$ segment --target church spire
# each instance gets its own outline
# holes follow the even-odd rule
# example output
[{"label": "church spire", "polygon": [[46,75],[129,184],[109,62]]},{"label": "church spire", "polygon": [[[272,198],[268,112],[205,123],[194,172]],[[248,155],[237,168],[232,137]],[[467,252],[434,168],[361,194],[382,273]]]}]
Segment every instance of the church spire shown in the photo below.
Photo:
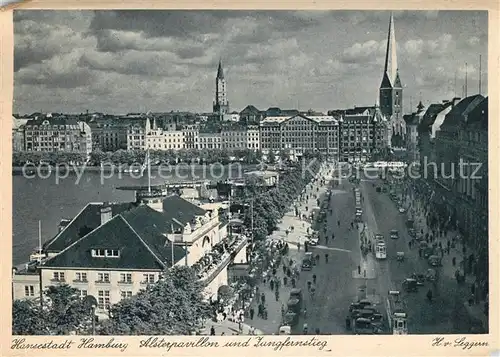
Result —
[{"label": "church spire", "polygon": [[217,74],[217,79],[224,79],[224,75],[222,65],[221,60],[220,58],[219,62]]},{"label": "church spire", "polygon": [[396,46],[396,41],[394,25],[394,21],[392,12],[391,11],[387,42],[386,56],[385,59],[384,76],[386,75],[389,80],[391,85],[394,86],[398,75],[397,71],[398,69],[397,57]]}]

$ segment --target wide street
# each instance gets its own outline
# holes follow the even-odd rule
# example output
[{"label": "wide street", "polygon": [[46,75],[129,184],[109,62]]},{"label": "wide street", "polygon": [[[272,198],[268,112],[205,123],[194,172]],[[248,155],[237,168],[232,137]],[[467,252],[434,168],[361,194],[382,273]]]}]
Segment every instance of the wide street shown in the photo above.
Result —
[{"label": "wide street", "polygon": [[[465,308],[464,303],[467,298],[467,286],[459,286],[454,279],[451,267],[443,262],[444,267],[438,269],[439,278],[437,284],[426,283],[415,293],[406,293],[402,291],[402,282],[414,272],[425,274],[430,267],[425,258],[419,258],[417,247],[410,248],[408,244],[410,240],[405,224],[407,216],[405,213],[399,213],[397,205],[390,199],[387,193],[376,192],[376,186],[382,185],[382,180],[376,179],[374,180],[361,180],[360,188],[364,197],[364,218],[371,232],[384,234],[387,246],[387,260],[377,262],[378,280],[382,280],[388,284],[392,284],[392,288],[401,291],[408,315],[408,329],[410,334],[465,333],[470,333],[470,328],[473,324],[469,317]],[[399,239],[390,239],[389,235],[390,229],[397,229],[399,233]],[[405,256],[404,262],[397,261],[396,254],[400,251],[404,252]],[[430,288],[433,293],[433,301],[429,302],[426,297],[426,293]],[[443,260],[451,260],[450,256],[445,255]]]},{"label": "wide street", "polygon": [[[358,288],[366,284],[367,279],[357,274],[357,266],[363,264],[360,250],[358,232],[356,228],[351,229],[351,223],[355,217],[354,196],[351,185],[345,181],[331,190],[331,199],[329,203],[332,213],[327,215],[326,222],[328,240],[327,244],[322,233],[319,245],[310,249],[314,255],[319,254],[320,262],[311,271],[301,273],[301,282],[304,293],[307,311],[306,318],[302,317],[297,326],[297,330],[301,330],[304,322],[308,324],[309,331],[314,332],[317,327],[322,334],[346,334],[345,321],[348,310],[349,304],[355,300],[358,295]],[[307,281],[312,281],[314,273],[317,277],[316,292],[313,299],[307,292]],[[329,254],[329,262],[325,263],[325,254]],[[336,236],[332,241],[332,233]],[[368,278],[370,278],[370,272],[368,272]]]},{"label": "wide street", "polygon": [[[438,268],[439,279],[436,285],[427,282],[414,293],[406,293],[401,285],[413,272],[425,274],[430,267],[426,259],[418,257],[418,248],[410,248],[408,244],[410,240],[405,223],[407,218],[406,213],[399,213],[397,205],[390,199],[388,193],[376,192],[376,186],[382,186],[382,180],[366,178],[362,178],[359,186],[362,197],[363,219],[368,237],[371,241],[377,233],[384,235],[387,247],[387,260],[376,260],[373,253],[369,253],[364,258],[361,253],[358,228],[351,229],[355,211],[354,185],[343,180],[341,184],[333,188],[329,205],[333,213],[328,213],[324,224],[327,228],[328,241],[325,241],[322,227],[320,227],[321,237],[319,245],[310,249],[314,255],[319,254],[320,262],[310,271],[302,272],[299,285],[303,289],[307,312],[294,329],[296,333],[301,333],[303,324],[307,322],[310,333],[318,328],[322,334],[346,334],[345,321],[349,304],[359,298],[368,298],[387,319],[386,303],[389,290],[397,290],[401,293],[404,308],[408,314],[408,328],[410,334],[453,333],[470,333],[470,327],[474,325],[467,313],[464,303],[467,298],[467,287],[457,285],[452,273],[452,268]],[[313,275],[317,276],[316,293],[312,297],[307,291],[307,281],[313,281]],[[390,239],[391,229],[398,229],[400,239]],[[433,293],[433,301],[429,302],[425,295],[430,288]],[[405,260],[401,262],[397,260],[397,252],[404,252]],[[325,263],[325,253],[329,254],[329,262]],[[392,333],[385,322],[386,333]],[[451,260],[451,256],[445,256],[443,260]],[[362,270],[358,275],[358,264]],[[332,241],[332,233],[336,236]]]}]

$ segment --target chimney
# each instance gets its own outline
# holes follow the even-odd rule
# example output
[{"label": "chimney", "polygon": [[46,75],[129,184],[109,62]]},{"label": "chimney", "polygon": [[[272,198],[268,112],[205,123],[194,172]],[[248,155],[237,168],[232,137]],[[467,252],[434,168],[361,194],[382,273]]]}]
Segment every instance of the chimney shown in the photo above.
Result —
[{"label": "chimney", "polygon": [[105,203],[104,203],[100,210],[101,221],[101,225],[105,225],[104,224],[112,219],[112,210],[111,206],[110,206]]},{"label": "chimney", "polygon": [[454,97],[452,100],[452,105],[453,107],[460,102],[461,98],[459,97]]}]

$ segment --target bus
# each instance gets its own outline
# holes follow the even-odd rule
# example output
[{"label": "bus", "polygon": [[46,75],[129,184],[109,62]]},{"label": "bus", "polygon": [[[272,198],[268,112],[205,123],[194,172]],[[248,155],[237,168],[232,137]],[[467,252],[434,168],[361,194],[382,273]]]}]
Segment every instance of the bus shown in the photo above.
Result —
[{"label": "bus", "polygon": [[400,292],[396,290],[393,290],[388,292],[388,298],[386,302],[389,326],[391,328],[394,335],[407,335],[408,333],[407,319],[408,319],[407,313],[404,311],[402,302],[400,296]]},{"label": "bus", "polygon": [[375,250],[375,254],[377,259],[381,260],[386,259],[387,252],[386,249],[386,245],[384,241],[380,240],[378,241],[376,241]]}]

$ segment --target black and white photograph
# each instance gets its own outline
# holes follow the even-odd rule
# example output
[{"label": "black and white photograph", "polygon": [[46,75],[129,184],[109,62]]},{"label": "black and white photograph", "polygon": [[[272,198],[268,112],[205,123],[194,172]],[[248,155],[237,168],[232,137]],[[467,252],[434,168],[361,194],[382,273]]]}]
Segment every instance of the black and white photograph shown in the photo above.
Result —
[{"label": "black and white photograph", "polygon": [[[464,10],[296,10],[14,10],[14,87],[12,126],[12,335],[150,336],[145,347],[156,347],[165,335],[221,336],[251,335],[257,344],[261,335],[308,335],[319,350],[325,335],[460,335],[489,333],[488,93],[488,11]],[[85,348],[95,347],[91,339],[84,339]],[[126,348],[111,339],[112,348]]]}]

